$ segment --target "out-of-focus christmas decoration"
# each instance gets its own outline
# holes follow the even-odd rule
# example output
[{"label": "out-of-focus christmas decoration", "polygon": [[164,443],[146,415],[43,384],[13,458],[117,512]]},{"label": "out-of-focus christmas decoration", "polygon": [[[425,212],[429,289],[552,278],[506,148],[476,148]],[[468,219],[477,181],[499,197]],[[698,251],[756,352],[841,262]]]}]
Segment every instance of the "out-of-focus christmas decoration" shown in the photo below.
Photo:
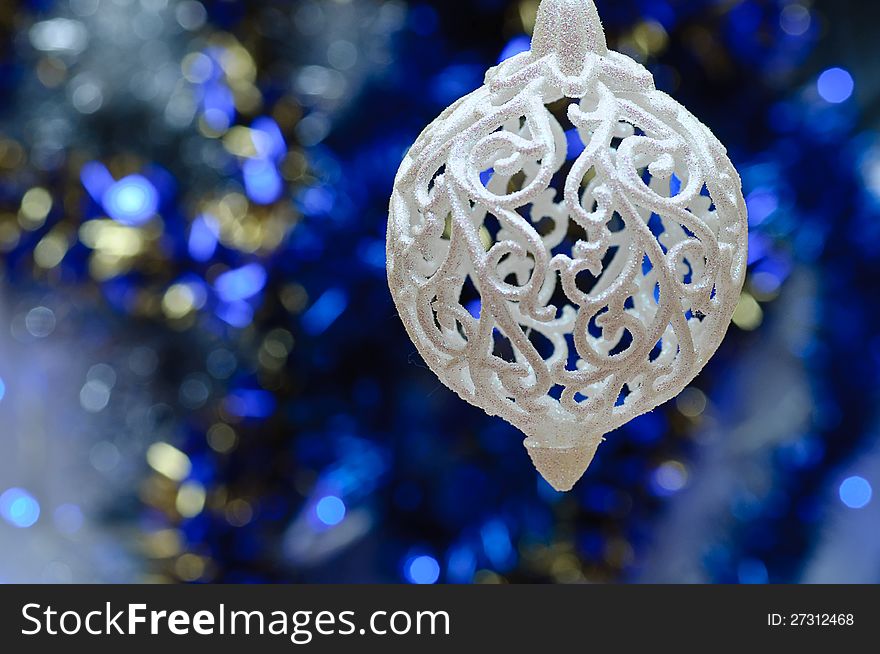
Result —
[{"label": "out-of-focus christmas decoration", "polygon": [[518,426],[528,437],[524,443],[537,469],[557,491],[569,491],[588,467],[604,435],[683,391],[719,347],[739,299],[746,270],[747,222],[740,181],[722,146],[708,129],[666,94],[656,90],[651,73],[630,58],[609,50],[593,0],[542,0],[530,49],[489,70],[484,86],[454,104],[426,129],[405,159],[395,182],[388,233],[388,271],[391,291],[410,336],[433,371],[462,398]]}]

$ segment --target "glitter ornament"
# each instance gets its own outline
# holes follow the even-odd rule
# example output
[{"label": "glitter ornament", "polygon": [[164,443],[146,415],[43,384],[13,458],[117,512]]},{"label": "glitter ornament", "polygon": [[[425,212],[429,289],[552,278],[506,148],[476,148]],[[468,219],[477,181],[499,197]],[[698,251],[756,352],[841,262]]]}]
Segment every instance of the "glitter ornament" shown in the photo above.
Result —
[{"label": "glitter ornament", "polygon": [[655,88],[651,74],[633,59],[609,50],[592,0],[544,0],[540,5],[531,48],[488,71],[484,86],[453,104],[425,130],[407,154],[397,175],[391,200],[387,245],[389,284],[400,316],[419,352],[441,381],[469,402],[512,423],[527,435],[524,444],[538,471],[557,490],[569,490],[585,472],[605,434],[675,396],[692,381],[720,345],[740,296],[747,262],[747,217],[739,177],[719,140],[685,108]]}]

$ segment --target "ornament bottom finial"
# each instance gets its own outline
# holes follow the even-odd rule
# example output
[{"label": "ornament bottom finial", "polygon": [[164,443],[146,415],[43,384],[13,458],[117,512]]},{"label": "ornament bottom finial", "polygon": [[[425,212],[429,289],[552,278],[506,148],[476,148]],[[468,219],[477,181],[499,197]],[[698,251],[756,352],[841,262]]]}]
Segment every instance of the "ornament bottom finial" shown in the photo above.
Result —
[{"label": "ornament bottom finial", "polygon": [[583,445],[570,447],[551,447],[529,438],[525,440],[524,444],[535,467],[545,480],[557,491],[566,492],[572,489],[588,468],[594,457],[601,439]]}]

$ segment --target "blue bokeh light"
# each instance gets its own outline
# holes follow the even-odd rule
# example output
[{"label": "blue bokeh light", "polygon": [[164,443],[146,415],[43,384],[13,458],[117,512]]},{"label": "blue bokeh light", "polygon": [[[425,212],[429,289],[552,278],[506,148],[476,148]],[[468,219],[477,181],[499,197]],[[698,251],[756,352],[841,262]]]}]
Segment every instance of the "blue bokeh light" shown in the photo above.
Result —
[{"label": "blue bokeh light", "polygon": [[19,528],[27,528],[36,523],[40,515],[40,505],[32,495],[23,489],[19,488],[10,488],[0,496],[0,515],[10,524]]},{"label": "blue bokeh light", "polygon": [[653,492],[659,496],[670,496],[682,490],[685,486],[687,482],[687,478],[686,473],[682,467],[678,465],[666,463],[657,467],[651,479],[651,487]]},{"label": "blue bokeh light", "polygon": [[450,550],[447,561],[447,577],[450,582],[459,584],[468,583],[472,581],[477,569],[477,558],[475,552],[469,547],[465,545],[461,545]]},{"label": "blue bokeh light", "polygon": [[342,314],[348,306],[348,296],[342,289],[329,289],[306,311],[302,318],[302,325],[307,333],[313,336],[318,336],[327,330]]},{"label": "blue bokeh light", "polygon": [[225,131],[232,123],[236,115],[234,95],[228,87],[218,81],[212,81],[205,85],[203,90],[202,105],[205,122],[212,128],[219,131]]},{"label": "blue bokeh light", "polygon": [[216,310],[216,315],[222,320],[233,327],[240,328],[245,328],[251,324],[254,316],[253,309],[246,301],[241,300],[229,303],[223,303],[218,306]]},{"label": "blue bokeh light", "polygon": [[850,73],[843,68],[835,67],[823,72],[819,77],[817,83],[817,89],[820,96],[825,100],[830,103],[838,104],[846,101],[852,96],[854,89],[854,81]]},{"label": "blue bokeh light", "polygon": [[316,505],[315,510],[318,519],[324,524],[328,526],[334,526],[342,522],[346,514],[346,507],[344,503],[340,498],[331,495],[321,498]]},{"label": "blue bokeh light", "polygon": [[407,560],[405,567],[405,575],[408,581],[413,584],[433,584],[438,581],[440,574],[440,567],[438,561],[430,555],[420,555]]},{"label": "blue bokeh light", "polygon": [[0,400],[1,402],[4,398],[6,393],[6,386],[4,381],[2,377],[0,377]]},{"label": "blue bokeh light", "polygon": [[364,263],[384,273],[386,265],[386,247],[384,241],[377,239],[368,239],[361,241],[358,245],[357,250],[359,259]]},{"label": "blue bokeh light", "polygon": [[274,163],[266,159],[249,159],[242,165],[242,170],[246,193],[249,198],[256,203],[265,205],[273,203],[279,199],[283,192],[284,185],[277,168]]},{"label": "blue bokeh light", "polygon": [[316,186],[304,189],[297,199],[298,206],[304,215],[309,216],[319,216],[327,214],[333,209],[336,201],[335,194],[331,188],[324,186]]},{"label": "blue bokeh light", "polygon": [[209,260],[214,256],[218,244],[219,232],[219,227],[215,218],[207,214],[203,214],[196,217],[191,226],[188,244],[188,250],[193,259],[200,262],[205,262]]},{"label": "blue bokeh light", "polygon": [[859,476],[851,476],[843,481],[839,488],[839,495],[842,502],[848,507],[854,509],[860,509],[868,505],[872,498],[873,493],[871,484],[865,479]]},{"label": "blue bokeh light", "polygon": [[287,152],[287,146],[282,132],[279,126],[275,120],[269,117],[261,116],[253,121],[251,128],[254,132],[254,144],[260,158],[278,160],[282,158]]},{"label": "blue bokeh light", "polygon": [[512,38],[503,49],[498,60],[499,63],[504,61],[523,52],[530,50],[531,46],[531,38],[526,35],[519,35]]},{"label": "blue bokeh light", "polygon": [[232,303],[245,300],[257,294],[265,287],[267,276],[265,269],[261,264],[251,263],[236,269],[228,271],[218,276],[214,283],[214,287],[220,299],[227,303]]},{"label": "blue bokeh light", "polygon": [[104,193],[102,199],[102,205],[110,217],[119,222],[126,225],[135,226],[143,224],[157,213],[159,202],[159,196],[157,190],[150,181],[141,175],[134,174],[123,178],[111,185]]},{"label": "blue bokeh light", "polygon": [[766,566],[762,561],[755,559],[745,559],[739,565],[737,571],[738,575],[738,579],[741,584],[767,584],[769,580],[769,575]]},{"label": "blue bokeh light", "polygon": [[95,161],[84,164],[80,172],[80,179],[84,187],[95,202],[101,203],[105,193],[115,182],[115,181],[108,169],[101,162]]},{"label": "blue bokeh light", "polygon": [[490,521],[483,526],[480,531],[484,552],[496,570],[505,572],[511,568],[515,561],[515,552],[507,526],[500,518]]},{"label": "blue bokeh light", "polygon": [[748,211],[748,218],[750,225],[755,226],[762,224],[764,221],[775,213],[779,207],[779,200],[776,194],[773,190],[764,187],[760,187],[750,192],[746,199]]},{"label": "blue bokeh light", "polygon": [[231,393],[226,397],[224,405],[226,411],[233,415],[241,418],[264,419],[271,417],[276,410],[276,401],[274,395],[266,391],[250,389],[239,389]]}]

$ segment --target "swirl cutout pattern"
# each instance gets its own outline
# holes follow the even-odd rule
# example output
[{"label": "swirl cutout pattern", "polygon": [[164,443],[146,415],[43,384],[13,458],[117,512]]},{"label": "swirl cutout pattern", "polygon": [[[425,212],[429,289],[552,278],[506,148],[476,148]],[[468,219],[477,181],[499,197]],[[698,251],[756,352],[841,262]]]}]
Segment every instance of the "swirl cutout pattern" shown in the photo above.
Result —
[{"label": "swirl cutout pattern", "polygon": [[561,53],[534,48],[489,71],[485,85],[446,110],[418,139],[402,162],[392,194],[387,242],[388,277],[394,301],[411,338],[435,374],[465,400],[518,426],[535,446],[560,449],[599,445],[603,435],[676,395],[691,382],[719,346],[738,301],[746,268],[747,222],[740,180],[720,142],[686,109],[655,88],[649,72],[628,57],[609,51],[587,53],[580,68],[567,65]]}]

